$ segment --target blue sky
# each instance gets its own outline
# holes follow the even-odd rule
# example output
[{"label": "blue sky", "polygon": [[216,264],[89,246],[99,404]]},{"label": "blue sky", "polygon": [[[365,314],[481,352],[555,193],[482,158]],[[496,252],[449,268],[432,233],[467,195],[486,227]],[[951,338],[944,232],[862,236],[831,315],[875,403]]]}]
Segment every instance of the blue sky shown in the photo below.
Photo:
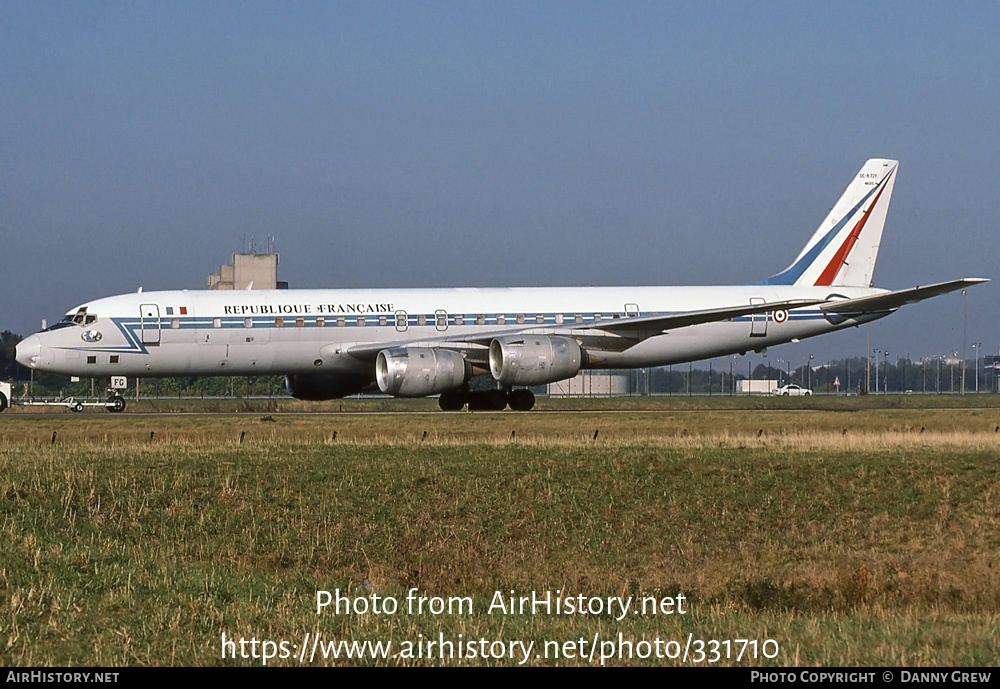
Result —
[{"label": "blue sky", "polygon": [[[865,159],[884,156],[902,161],[876,272],[876,286],[898,288],[965,276],[997,277],[996,241],[1000,172],[1000,6],[992,3],[342,2],[255,3],[8,2],[0,6],[0,328],[26,333],[84,300],[137,289],[198,288],[246,239],[275,237],[284,279],[294,287],[470,286],[737,283],[760,279],[788,265]],[[917,357],[962,348],[962,296],[951,295],[907,309],[872,326],[872,345]],[[969,290],[969,338],[994,353],[1000,345],[1000,303],[991,284]],[[865,353],[867,331],[858,330],[780,348],[770,356],[820,359]]]}]

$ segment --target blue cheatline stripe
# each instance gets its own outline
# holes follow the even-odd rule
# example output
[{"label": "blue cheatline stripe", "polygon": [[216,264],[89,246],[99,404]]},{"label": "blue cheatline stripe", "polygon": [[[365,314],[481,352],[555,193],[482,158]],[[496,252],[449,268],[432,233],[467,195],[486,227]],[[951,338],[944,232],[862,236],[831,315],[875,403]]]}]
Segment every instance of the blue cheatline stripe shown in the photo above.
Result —
[{"label": "blue cheatline stripe", "polygon": [[[279,317],[284,321],[282,326],[276,326],[274,317],[260,317],[252,319],[253,326],[247,327],[244,318],[219,318],[220,326],[215,328],[213,318],[194,317],[163,319],[160,325],[160,331],[183,330],[252,329],[256,328],[275,329],[293,329],[297,327],[317,328],[317,317],[303,317],[303,326],[296,325],[296,318]],[[526,327],[557,323],[557,316],[562,316],[562,325],[574,325],[577,313],[523,313],[523,322],[518,322],[516,314],[449,314],[448,327],[466,327],[478,325],[477,316],[482,315],[487,326],[497,325],[498,317],[503,316],[505,325],[522,325]],[[385,325],[379,325],[379,316],[357,317],[342,317],[343,325],[337,325],[338,317],[319,316],[324,320],[323,328],[382,327],[393,327],[397,324],[394,316],[385,316]],[[111,319],[130,342],[141,344],[139,333],[143,325],[138,319]],[[622,317],[612,318],[609,312],[582,312],[581,316],[584,323],[606,322],[611,323],[628,320]],[[790,319],[823,318],[823,312],[814,310],[806,311],[795,310],[788,313]],[[683,314],[683,312],[648,312],[644,315],[651,317]],[[424,328],[436,325],[436,318],[431,314],[425,314]],[[755,315],[750,314],[729,319],[738,321],[746,320],[766,314],[770,317],[770,311]],[[409,315],[406,323],[411,326],[417,326],[420,315]],[[456,319],[459,315],[464,320],[460,326],[456,325]],[[365,326],[359,326],[359,318],[364,318]],[[544,322],[538,323],[537,316],[542,316]],[[172,321],[177,321],[177,327],[173,326]],[[599,320],[594,316],[601,315]]]},{"label": "blue cheatline stripe", "polygon": [[[316,327],[316,316],[303,317],[304,326],[295,326],[295,317],[284,318],[286,324],[280,328],[274,327],[274,317],[254,317],[252,328],[245,328],[244,317],[219,317],[220,327],[214,328],[214,318],[187,316],[161,320],[160,331],[183,330],[252,329],[256,328],[277,329],[293,329],[297,327]],[[574,325],[576,312],[541,313],[524,314],[524,323],[517,323],[516,314],[460,314],[464,321],[462,326],[455,326],[454,317],[459,314],[449,315],[449,327],[468,327],[477,325],[476,319],[478,315],[484,315],[485,324],[478,327],[496,327],[497,315],[504,315],[506,319],[505,325],[522,325],[526,327],[541,325],[556,324],[556,316],[563,316],[562,325]],[[129,344],[118,346],[92,347],[71,347],[67,348],[81,351],[115,353],[149,353],[141,340],[142,321],[135,318],[110,318]],[[394,315],[388,315],[384,326],[377,325],[379,316],[367,316],[365,326],[358,326],[357,316],[344,317],[344,325],[336,325],[337,316],[320,316],[326,323],[325,328],[379,327],[394,328],[396,323]],[[825,319],[823,311],[789,311],[788,319],[798,321]],[[603,321],[616,322],[624,318],[610,318],[610,312],[581,313],[583,323],[596,323],[595,314],[600,313]],[[771,311],[760,314],[735,317],[729,322],[749,322],[762,316],[772,319]],[[425,314],[426,324],[418,327],[434,327],[436,322],[432,314]],[[409,315],[407,324],[417,326],[416,316]],[[647,312],[647,316],[668,315],[668,312]],[[544,323],[540,324],[535,320],[541,314],[544,318]],[[172,327],[172,321],[178,321],[178,327]]]}]

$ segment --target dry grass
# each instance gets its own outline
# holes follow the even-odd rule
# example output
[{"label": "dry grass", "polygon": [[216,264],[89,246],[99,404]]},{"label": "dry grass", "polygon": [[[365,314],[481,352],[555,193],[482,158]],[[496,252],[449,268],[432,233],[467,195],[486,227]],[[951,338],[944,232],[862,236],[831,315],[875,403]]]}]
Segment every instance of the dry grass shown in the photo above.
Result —
[{"label": "dry grass", "polygon": [[[1000,615],[1000,439],[988,414],[977,410],[901,410],[876,415],[794,411],[591,415],[430,415],[318,417],[127,417],[4,418],[0,430],[0,587],[1,662],[10,665],[69,664],[217,664],[220,635],[298,640],[306,630],[349,639],[412,638],[439,634],[562,640],[621,632],[630,638],[774,638],[782,645],[778,665],[974,665],[995,663]],[[483,608],[496,590],[559,590],[572,595],[687,595],[689,616],[637,618],[521,616],[315,616],[315,590],[338,588],[403,598],[412,586],[427,595],[470,596]]]}]

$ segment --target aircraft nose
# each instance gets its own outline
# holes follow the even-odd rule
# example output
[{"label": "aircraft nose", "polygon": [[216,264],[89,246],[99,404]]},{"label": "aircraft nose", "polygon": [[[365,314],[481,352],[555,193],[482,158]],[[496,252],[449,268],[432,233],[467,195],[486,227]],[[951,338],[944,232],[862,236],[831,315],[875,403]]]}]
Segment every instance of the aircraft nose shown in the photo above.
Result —
[{"label": "aircraft nose", "polygon": [[41,354],[41,343],[40,338],[36,335],[32,335],[19,342],[16,346],[16,353],[15,357],[17,362],[29,368],[36,368],[39,355]]}]

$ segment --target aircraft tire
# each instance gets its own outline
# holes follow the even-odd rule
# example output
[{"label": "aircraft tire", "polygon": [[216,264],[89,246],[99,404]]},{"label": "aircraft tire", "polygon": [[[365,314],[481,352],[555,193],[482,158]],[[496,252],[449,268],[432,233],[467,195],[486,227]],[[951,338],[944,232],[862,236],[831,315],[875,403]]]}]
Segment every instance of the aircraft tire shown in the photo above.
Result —
[{"label": "aircraft tire", "polygon": [[439,406],[442,411],[459,411],[466,405],[466,395],[460,390],[451,390],[441,394],[439,398]]},{"label": "aircraft tire", "polygon": [[490,390],[488,391],[476,391],[469,394],[468,401],[470,411],[502,411],[507,405],[507,396],[502,390]]},{"label": "aircraft tire", "polygon": [[503,411],[507,406],[507,396],[502,390],[492,390],[487,393],[488,399],[489,409],[495,411]]},{"label": "aircraft tire", "polygon": [[468,400],[467,400],[469,411],[483,411],[489,409],[487,402],[486,392],[482,391],[472,391],[468,396]]},{"label": "aircraft tire", "polygon": [[79,402],[75,402],[69,409],[74,413],[80,413],[84,411],[84,405]]},{"label": "aircraft tire", "polygon": [[9,403],[6,397],[3,393],[0,393],[0,412],[4,411],[9,405]]},{"label": "aircraft tire", "polygon": [[116,395],[114,395],[108,398],[106,405],[107,410],[112,413],[120,413],[125,411],[126,403],[123,397]]},{"label": "aircraft tire", "polygon": [[513,391],[507,395],[507,403],[513,411],[529,411],[534,407],[535,401],[535,396],[529,389],[519,389]]}]

